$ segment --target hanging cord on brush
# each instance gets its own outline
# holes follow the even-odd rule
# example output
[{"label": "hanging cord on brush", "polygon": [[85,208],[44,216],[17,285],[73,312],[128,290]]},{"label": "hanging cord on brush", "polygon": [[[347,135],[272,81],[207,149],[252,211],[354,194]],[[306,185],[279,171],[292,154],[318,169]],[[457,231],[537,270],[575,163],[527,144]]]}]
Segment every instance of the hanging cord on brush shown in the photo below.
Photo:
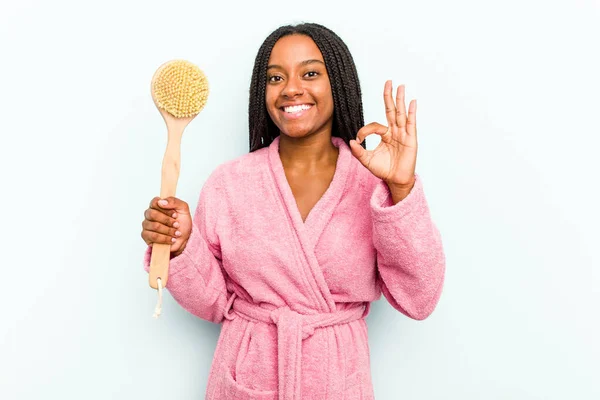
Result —
[{"label": "hanging cord on brush", "polygon": [[163,291],[162,282],[160,278],[157,278],[158,290],[158,299],[154,314],[153,313],[153,318],[157,319],[160,315],[162,310],[162,303]]}]

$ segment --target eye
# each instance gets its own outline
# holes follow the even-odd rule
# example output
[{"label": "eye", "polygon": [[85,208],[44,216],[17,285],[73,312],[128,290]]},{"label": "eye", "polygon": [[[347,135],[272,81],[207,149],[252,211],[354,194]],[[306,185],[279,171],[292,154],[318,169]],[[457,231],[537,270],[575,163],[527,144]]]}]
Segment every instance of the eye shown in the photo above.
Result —
[{"label": "eye", "polygon": [[305,76],[306,76],[310,78],[317,77],[315,76],[319,75],[319,73],[315,71],[310,71],[305,74]]},{"label": "eye", "polygon": [[279,82],[281,79],[281,77],[276,75],[272,76],[269,76],[268,78],[268,82]]}]

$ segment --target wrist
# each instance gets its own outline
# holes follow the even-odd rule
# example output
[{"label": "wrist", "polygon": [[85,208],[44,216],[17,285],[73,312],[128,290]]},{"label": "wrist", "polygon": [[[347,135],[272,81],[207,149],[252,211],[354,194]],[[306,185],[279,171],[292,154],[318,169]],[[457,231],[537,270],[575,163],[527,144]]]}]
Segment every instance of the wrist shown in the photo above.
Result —
[{"label": "wrist", "polygon": [[405,183],[401,184],[390,182],[386,182],[391,194],[394,204],[396,204],[406,198],[413,188],[416,181],[416,177],[413,177],[412,181],[407,184]]}]

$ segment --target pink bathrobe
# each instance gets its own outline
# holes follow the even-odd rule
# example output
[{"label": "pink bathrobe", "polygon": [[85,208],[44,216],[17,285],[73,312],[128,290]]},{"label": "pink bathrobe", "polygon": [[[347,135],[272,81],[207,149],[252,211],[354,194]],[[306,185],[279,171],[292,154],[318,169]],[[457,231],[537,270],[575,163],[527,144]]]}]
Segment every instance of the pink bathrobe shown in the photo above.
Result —
[{"label": "pink bathrobe", "polygon": [[[198,317],[222,325],[207,385],[206,399],[248,400],[351,399],[373,399],[366,321],[369,304],[384,295],[393,307],[410,318],[422,320],[432,313],[440,297],[444,280],[445,260],[440,234],[430,216],[420,177],[407,197],[394,205],[387,185],[362,166],[342,139],[333,136],[332,143],[340,149],[336,169],[331,185],[303,222],[284,172],[278,150],[279,136],[269,146],[219,165],[205,183],[195,212],[192,232],[184,252],[171,260],[167,289],[181,306]],[[143,264],[148,271],[150,251],[149,247]]]}]

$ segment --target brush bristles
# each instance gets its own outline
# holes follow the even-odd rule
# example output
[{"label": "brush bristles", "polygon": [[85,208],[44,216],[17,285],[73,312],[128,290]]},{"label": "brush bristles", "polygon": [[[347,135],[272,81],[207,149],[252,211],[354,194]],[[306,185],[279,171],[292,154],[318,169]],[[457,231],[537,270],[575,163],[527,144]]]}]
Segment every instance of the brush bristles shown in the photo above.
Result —
[{"label": "brush bristles", "polygon": [[183,118],[195,116],[202,110],[206,103],[209,91],[207,79],[202,70],[195,65],[185,60],[176,60],[167,63],[160,68],[153,81],[153,95],[157,106],[177,118]]}]

